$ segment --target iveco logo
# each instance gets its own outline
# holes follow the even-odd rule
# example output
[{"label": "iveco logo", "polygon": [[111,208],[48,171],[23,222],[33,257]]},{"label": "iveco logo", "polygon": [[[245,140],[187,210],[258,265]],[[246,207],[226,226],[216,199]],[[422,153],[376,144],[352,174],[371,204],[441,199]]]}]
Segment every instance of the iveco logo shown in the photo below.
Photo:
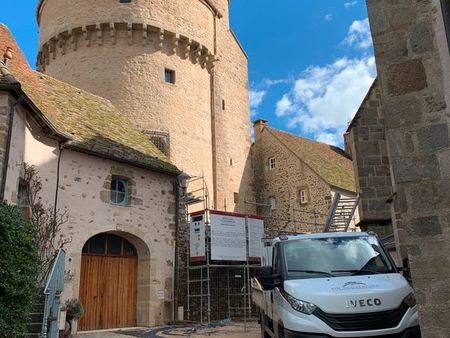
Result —
[{"label": "iveco logo", "polygon": [[374,299],[367,299],[351,300],[347,300],[346,303],[346,308],[368,307],[377,306],[381,306],[382,303],[380,299],[376,298]]}]

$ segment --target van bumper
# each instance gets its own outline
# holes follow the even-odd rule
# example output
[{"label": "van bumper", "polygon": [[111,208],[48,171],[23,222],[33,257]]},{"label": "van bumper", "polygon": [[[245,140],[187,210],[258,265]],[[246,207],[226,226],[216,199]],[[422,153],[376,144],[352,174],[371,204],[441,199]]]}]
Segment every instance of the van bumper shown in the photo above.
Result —
[{"label": "van bumper", "polygon": [[[421,338],[420,326],[409,328],[401,333],[395,334],[385,335],[373,336],[371,337],[378,338]],[[284,329],[284,337],[287,338],[333,338],[332,336],[328,335],[319,334],[302,332],[296,332]],[[364,335],[363,338],[368,336]],[[351,336],[354,337],[356,336]]]}]

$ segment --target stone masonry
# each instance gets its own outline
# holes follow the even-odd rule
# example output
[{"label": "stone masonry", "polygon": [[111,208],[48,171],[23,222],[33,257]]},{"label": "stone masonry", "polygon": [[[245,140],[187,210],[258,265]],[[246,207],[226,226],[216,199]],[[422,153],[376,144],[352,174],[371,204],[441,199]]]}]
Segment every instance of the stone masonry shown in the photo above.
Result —
[{"label": "stone masonry", "polygon": [[365,231],[373,231],[383,238],[392,234],[391,208],[388,202],[392,197],[393,192],[392,188],[389,161],[386,144],[385,135],[385,130],[384,111],[381,105],[381,97],[379,85],[379,81],[377,79],[370,89],[365,99],[348,129],[346,136],[346,147],[348,152],[352,154],[354,170],[356,179],[356,187],[361,199],[359,206],[360,224],[361,229]]},{"label": "stone masonry", "polygon": [[[450,283],[450,145],[449,133],[450,113],[448,105],[450,86],[450,63],[449,48],[446,36],[450,32],[444,23],[449,11],[442,11],[440,1],[436,0],[367,0],[368,6],[385,117],[387,147],[391,166],[393,190],[396,194],[393,215],[395,234],[404,257],[409,257],[419,310],[420,320],[424,337],[450,337],[450,298],[448,290]],[[442,1],[445,9],[448,1]]]},{"label": "stone masonry", "polygon": [[[249,155],[251,143],[250,139],[247,56],[229,27],[228,0],[134,0],[129,3],[121,3],[117,0],[41,0],[38,11],[40,34],[38,67],[42,72],[110,100],[121,112],[147,133],[166,133],[169,138],[171,161],[191,176],[204,176],[211,199],[210,207],[221,210],[245,212],[245,200],[254,200]],[[174,83],[166,83],[165,78],[166,70],[174,71]],[[198,190],[200,185],[199,180],[188,188],[192,191]]]}]

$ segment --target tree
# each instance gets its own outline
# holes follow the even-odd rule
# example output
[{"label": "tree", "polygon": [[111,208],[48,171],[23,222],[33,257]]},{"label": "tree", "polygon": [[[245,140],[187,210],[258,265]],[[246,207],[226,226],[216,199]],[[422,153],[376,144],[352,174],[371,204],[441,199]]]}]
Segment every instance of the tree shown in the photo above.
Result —
[{"label": "tree", "polygon": [[26,188],[26,208],[29,209],[29,220],[34,227],[39,256],[40,268],[38,283],[39,287],[44,285],[51,270],[59,249],[63,247],[72,240],[64,237],[60,231],[62,226],[68,219],[67,211],[60,211],[54,206],[45,206],[40,195],[42,188],[42,182],[35,167],[25,164],[25,170],[24,181]]}]

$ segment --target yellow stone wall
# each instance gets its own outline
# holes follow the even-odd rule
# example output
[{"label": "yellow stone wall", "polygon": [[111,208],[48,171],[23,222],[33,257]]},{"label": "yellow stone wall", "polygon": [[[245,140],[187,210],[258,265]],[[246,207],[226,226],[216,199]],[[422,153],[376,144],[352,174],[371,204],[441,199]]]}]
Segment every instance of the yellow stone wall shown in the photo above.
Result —
[{"label": "yellow stone wall", "polygon": [[[122,112],[144,130],[169,132],[171,160],[180,168],[192,176],[204,176],[212,202],[210,208],[245,211],[244,200],[253,200],[249,154],[250,142],[247,57],[229,28],[228,13],[228,0],[134,0],[128,4],[122,4],[117,0],[43,0],[38,12],[40,31],[38,67],[42,72],[108,99]],[[176,84],[167,84],[164,80],[165,67],[176,72]],[[199,184],[190,187],[193,191],[199,188]],[[222,101],[226,104],[223,110]]]}]

